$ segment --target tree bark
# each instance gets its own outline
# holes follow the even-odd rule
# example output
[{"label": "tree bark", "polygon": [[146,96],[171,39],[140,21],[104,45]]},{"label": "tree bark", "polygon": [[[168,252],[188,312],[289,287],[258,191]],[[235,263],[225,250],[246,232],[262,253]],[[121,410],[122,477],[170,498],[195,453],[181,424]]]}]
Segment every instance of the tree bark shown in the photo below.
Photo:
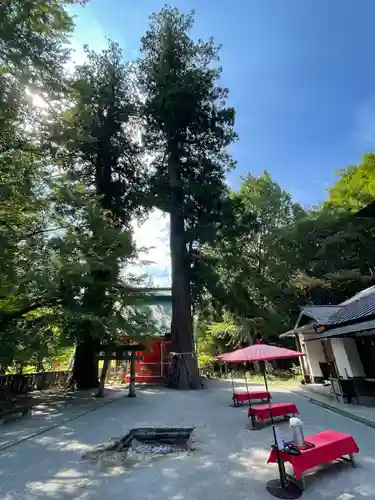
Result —
[{"label": "tree bark", "polygon": [[185,237],[185,223],[183,211],[183,194],[180,175],[180,165],[177,145],[171,144],[169,148],[170,154],[168,160],[168,171],[171,195],[170,230],[171,271],[172,291],[172,316],[171,333],[172,349],[177,355],[173,357],[169,372],[168,383],[169,387],[180,389],[195,389],[200,388],[200,384],[197,360],[195,354],[192,321],[189,262]]},{"label": "tree bark", "polygon": [[135,384],[136,379],[135,370],[135,358],[136,352],[132,351],[131,355],[130,364],[130,377],[129,382],[128,397],[136,397]]},{"label": "tree bark", "polygon": [[75,352],[75,356],[73,370],[73,380],[78,390],[96,389],[99,385],[98,374],[98,365],[97,354],[99,347],[97,342],[90,338],[85,341],[77,345]]}]

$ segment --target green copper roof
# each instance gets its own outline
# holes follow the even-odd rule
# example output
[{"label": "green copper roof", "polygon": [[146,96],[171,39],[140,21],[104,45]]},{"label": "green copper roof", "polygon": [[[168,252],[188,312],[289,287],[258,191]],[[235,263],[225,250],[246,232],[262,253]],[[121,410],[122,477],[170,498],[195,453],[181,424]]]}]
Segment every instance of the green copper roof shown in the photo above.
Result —
[{"label": "green copper roof", "polygon": [[172,301],[170,296],[168,301],[166,296],[161,299],[155,297],[154,301],[143,304],[137,307],[140,312],[144,313],[146,312],[150,314],[150,318],[153,323],[155,327],[154,335],[158,335],[163,336],[166,334],[170,333],[171,324],[172,316]]}]

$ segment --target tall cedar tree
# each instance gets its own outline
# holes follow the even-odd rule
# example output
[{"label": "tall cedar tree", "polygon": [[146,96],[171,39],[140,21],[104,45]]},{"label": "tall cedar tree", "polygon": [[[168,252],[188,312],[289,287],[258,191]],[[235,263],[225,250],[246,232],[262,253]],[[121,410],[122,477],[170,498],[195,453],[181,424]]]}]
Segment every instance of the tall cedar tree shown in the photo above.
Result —
[{"label": "tall cedar tree", "polygon": [[[131,68],[123,63],[121,50],[117,44],[110,43],[108,49],[98,54],[87,49],[87,61],[76,69],[72,85],[74,106],[66,112],[62,156],[64,163],[71,175],[72,181],[81,182],[86,186],[90,186],[93,194],[99,197],[102,209],[110,213],[119,230],[130,234],[130,221],[135,213],[142,187],[142,174],[139,159],[140,149],[134,132],[137,128],[134,121],[136,114],[135,96],[132,84]],[[91,325],[88,321],[86,327],[81,327],[78,337],[73,373],[78,389],[98,387],[98,368],[96,357],[100,336],[93,334]],[[83,302],[86,310],[99,311],[104,307],[109,311],[108,298],[108,290],[119,275],[121,262],[114,255],[112,265],[92,270],[92,285],[87,286]],[[133,250],[129,246],[129,257]],[[112,251],[107,247],[106,252]]]},{"label": "tall cedar tree", "polygon": [[228,91],[218,85],[222,70],[213,64],[218,61],[218,49],[211,39],[206,42],[193,40],[189,35],[194,23],[194,12],[184,16],[176,8],[167,7],[152,15],[149,29],[141,40],[141,58],[139,62],[140,84],[144,99],[144,111],[145,127],[144,144],[153,157],[153,174],[151,180],[155,206],[170,214],[170,241],[172,277],[172,301],[173,307],[171,331],[172,350],[179,354],[174,358],[169,378],[169,385],[178,388],[199,388],[199,382],[197,362],[194,352],[190,262],[188,248],[194,236],[190,233],[191,222],[206,211],[224,191],[224,173],[233,167],[233,162],[226,149],[234,140],[236,136],[233,130],[235,110],[225,107]]}]

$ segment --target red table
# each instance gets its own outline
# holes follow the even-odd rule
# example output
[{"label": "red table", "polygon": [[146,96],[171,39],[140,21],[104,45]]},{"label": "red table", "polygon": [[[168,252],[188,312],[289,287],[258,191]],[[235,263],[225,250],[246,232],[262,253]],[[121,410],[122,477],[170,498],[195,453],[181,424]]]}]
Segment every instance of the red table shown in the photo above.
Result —
[{"label": "red table", "polygon": [[238,392],[234,392],[232,397],[234,406],[238,406],[240,401],[241,402],[258,399],[262,400],[266,400],[269,401],[270,398],[271,400],[271,396],[269,392],[262,390],[260,391]]},{"label": "red table", "polygon": [[[303,479],[302,475],[305,471],[326,463],[339,459],[345,460],[345,455],[348,455],[353,467],[354,465],[353,454],[359,453],[359,449],[355,441],[352,436],[331,430],[327,430],[320,433],[308,436],[304,440],[315,445],[312,449],[302,450],[300,455],[292,455],[288,454],[283,451],[279,451],[280,457],[284,462],[289,462],[292,466],[297,480]],[[273,447],[267,463],[273,463],[277,462],[277,451]]]},{"label": "red table", "polygon": [[255,426],[256,422],[260,422],[263,424],[265,420],[269,419],[271,416],[271,411],[273,417],[292,415],[299,414],[299,412],[295,404],[291,403],[274,403],[270,404],[259,405],[256,407],[248,409],[248,417],[251,417],[253,429]]}]

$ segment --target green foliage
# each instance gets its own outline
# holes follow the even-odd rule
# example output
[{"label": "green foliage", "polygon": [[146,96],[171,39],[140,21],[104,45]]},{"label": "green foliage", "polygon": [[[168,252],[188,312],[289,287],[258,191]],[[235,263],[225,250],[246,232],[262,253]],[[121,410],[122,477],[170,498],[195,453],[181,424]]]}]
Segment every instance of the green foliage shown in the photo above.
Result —
[{"label": "green foliage", "polygon": [[283,234],[281,238],[283,246],[282,258],[291,263],[290,270],[294,285],[303,293],[306,302],[312,302],[318,304],[332,304],[339,303],[374,282],[373,273],[375,263],[372,256],[371,248],[374,242],[375,233],[370,221],[360,221],[349,214],[333,212],[324,208],[318,213],[313,213]]},{"label": "green foliage", "polygon": [[[4,70],[0,75],[0,235],[1,248],[0,269],[0,331],[2,347],[0,354],[0,364],[8,364],[15,358],[23,361],[26,355],[32,357],[41,346],[48,344],[51,333],[42,323],[42,316],[50,316],[49,307],[55,307],[59,301],[56,288],[52,280],[55,273],[50,259],[51,255],[44,235],[48,232],[48,220],[49,206],[46,194],[50,176],[50,157],[42,150],[39,133],[40,118],[27,100],[27,89],[37,84],[49,89],[63,56],[62,40],[68,28],[69,17],[63,9],[63,3],[51,2],[51,14],[41,16],[44,2],[29,2],[5,1],[2,5],[0,48],[0,63]],[[39,309],[38,317],[29,314]]]},{"label": "green foliage", "polygon": [[[73,29],[73,22],[65,8],[74,1],[54,0],[47,2],[32,0],[24,2],[6,0],[2,5],[0,54],[2,69],[0,76],[0,244],[0,338],[2,345],[0,360],[2,368],[28,362],[40,366],[52,356],[86,336],[111,340],[121,331],[137,337],[150,331],[150,318],[137,310],[134,288],[140,282],[121,273],[122,266],[136,261],[136,253],[129,226],[132,216],[141,212],[138,200],[142,195],[143,175],[139,155],[140,149],[133,131],[136,121],[136,100],[132,92],[130,68],[123,64],[120,48],[111,42],[107,51],[97,55],[87,49],[87,60],[68,80],[63,66],[67,60],[66,37]],[[30,89],[41,93],[48,106],[41,111],[34,107],[27,94]]]},{"label": "green foliage", "polygon": [[86,0],[2,0],[1,5],[0,28],[0,66],[2,75],[12,74],[19,81],[30,88],[42,90],[49,92],[61,90],[61,78],[64,73],[64,64],[68,61],[69,53],[65,46],[68,35],[73,31],[74,23],[65,7],[77,3],[84,4]]},{"label": "green foliage", "polygon": [[108,48],[100,53],[96,53],[86,48],[87,59],[83,65],[77,67],[70,82],[69,107],[62,111],[59,127],[54,126],[57,162],[64,173],[55,192],[55,205],[60,218],[70,227],[56,242],[56,247],[63,257],[62,282],[66,304],[64,315],[64,330],[66,335],[77,342],[90,342],[98,339],[114,342],[120,331],[135,338],[150,331],[146,316],[130,306],[134,303],[133,290],[139,280],[122,277],[121,268],[136,260],[136,252],[130,228],[131,219],[142,214],[140,202],[143,196],[144,182],[144,170],[140,156],[141,151],[134,129],[137,125],[137,101],[131,78],[131,68],[123,63],[121,50],[117,44],[110,42]]},{"label": "green foliage", "polygon": [[[141,42],[141,58],[134,64],[125,63],[119,45],[110,41],[107,49],[97,54],[86,47],[86,61],[68,75],[65,67],[70,58],[66,43],[75,26],[67,8],[76,0],[6,0],[1,3],[0,38],[0,358],[1,367],[49,366],[52,357],[66,356],[73,343],[105,341],[114,342],[122,331],[136,338],[152,331],[149,315],[140,311],[136,288],[142,281],[124,271],[138,259],[130,222],[155,207],[170,215],[173,311],[172,320],[174,351],[193,352],[192,310],[197,317],[200,365],[209,366],[217,353],[254,341],[254,337],[273,338],[293,325],[300,304],[337,304],[375,281],[374,232],[372,222],[353,218],[354,211],[374,200],[375,153],[365,155],[361,164],[343,169],[323,206],[306,211],[265,172],[258,178],[248,174],[237,191],[230,191],[224,177],[236,165],[227,149],[237,138],[234,129],[235,110],[227,106],[228,90],[220,85],[219,49],[212,40],[193,40],[194,12],[185,15],[170,6],[151,16],[150,25]],[[42,111],[34,106],[30,94],[37,93],[46,105]]]},{"label": "green foliage", "polygon": [[208,354],[202,353],[198,353],[198,365],[200,369],[201,370],[205,371],[212,372],[214,367],[215,359],[214,357]]},{"label": "green foliage", "polygon": [[[368,286],[375,284],[373,251],[375,232],[372,221],[353,218],[352,211],[371,199],[371,187],[372,163],[370,154],[361,166],[357,168],[356,174],[367,181],[360,184],[351,176],[351,184],[343,182],[349,179],[346,173],[330,191],[331,196],[323,207],[306,211],[292,201],[290,195],[281,189],[266,173],[257,179],[249,175],[235,195],[240,198],[247,211],[256,215],[256,224],[251,231],[240,231],[236,238],[218,241],[205,248],[206,286],[199,305],[201,322],[205,327],[203,346],[211,345],[210,352],[222,348],[217,333],[217,328],[222,328],[224,316],[231,314],[239,328],[228,333],[233,342],[227,341],[225,346],[240,346],[238,331],[245,331],[248,335],[242,337],[242,342],[252,342],[254,335],[259,334],[265,339],[274,337],[293,326],[300,306],[307,303],[318,304],[338,304]],[[341,204],[339,194],[349,200],[343,192],[343,186],[353,194],[349,205]]]},{"label": "green foliage", "polygon": [[329,189],[329,198],[326,205],[336,209],[342,209],[354,212],[373,201],[375,197],[375,154],[371,153],[365,155],[361,164],[354,166],[350,166],[338,172],[340,178],[333,187]]},{"label": "green foliage", "polygon": [[[207,295],[213,297],[215,313],[221,316],[224,310],[232,314],[246,334],[242,334],[242,341],[247,338],[250,342],[255,335],[260,334],[264,337],[277,334],[282,324],[288,322],[288,315],[284,308],[290,306],[293,295],[290,290],[289,275],[277,252],[279,233],[295,223],[305,214],[302,208],[293,202],[289,194],[282,190],[271,178],[267,172],[258,178],[249,175],[244,181],[238,193],[234,193],[232,197],[240,208],[235,232],[231,220],[227,237],[223,228],[223,237],[205,248],[205,258],[207,281],[205,290]],[[249,220],[249,225],[243,223]]]},{"label": "green foliage", "polygon": [[141,150],[136,132],[140,122],[137,117],[138,101],[132,77],[132,66],[123,63],[123,54],[118,44],[109,41],[108,48],[100,53],[96,53],[85,47],[86,59],[84,64],[76,68],[70,83],[70,104],[68,109],[62,113],[60,129],[57,139],[61,145],[58,151],[59,164],[70,174],[72,180],[91,187],[94,193],[101,198],[102,207],[111,212],[113,216],[119,219],[119,223],[127,225],[137,210],[139,210],[145,184],[145,167],[141,160]]}]

